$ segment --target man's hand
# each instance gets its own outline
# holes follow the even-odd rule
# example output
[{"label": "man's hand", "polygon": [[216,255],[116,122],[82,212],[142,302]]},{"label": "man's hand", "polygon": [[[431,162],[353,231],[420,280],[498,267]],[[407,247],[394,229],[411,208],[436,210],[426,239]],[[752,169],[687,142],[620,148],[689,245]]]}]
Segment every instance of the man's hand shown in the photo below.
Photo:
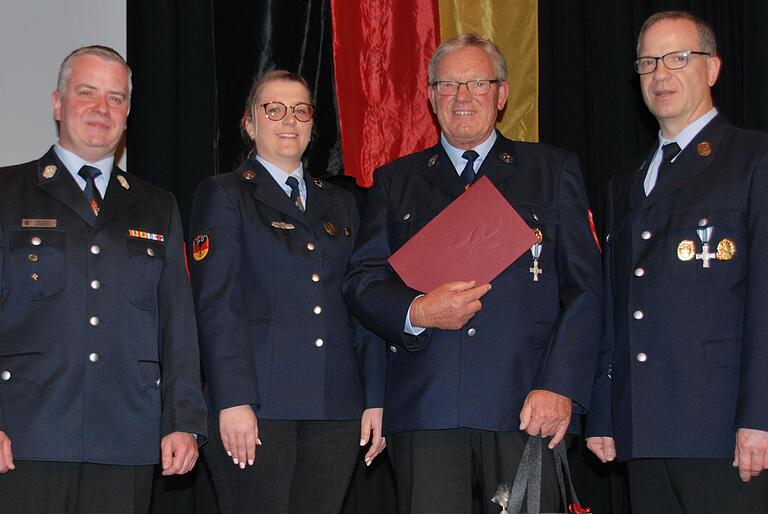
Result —
[{"label": "man's hand", "polygon": [[520,430],[524,430],[530,435],[536,435],[541,434],[542,437],[553,437],[548,446],[551,450],[562,440],[566,433],[570,422],[572,407],[571,399],[556,393],[544,390],[533,390],[527,396],[520,413]]},{"label": "man's hand", "polygon": [[370,440],[371,444],[364,458],[365,464],[369,467],[372,462],[386,447],[386,440],[382,435],[382,430],[383,408],[370,408],[364,410],[361,419],[361,426],[360,447],[365,446]]},{"label": "man's hand", "polygon": [[738,468],[741,480],[747,483],[753,477],[758,476],[762,470],[768,469],[768,432],[760,430],[741,428],[736,431],[736,440],[734,460],[732,465]]},{"label": "man's hand", "polygon": [[491,289],[490,283],[475,287],[475,281],[466,282],[457,281],[443,284],[425,295],[415,299],[411,305],[410,312],[411,325],[415,327],[448,329],[453,330],[459,329],[481,309],[482,305],[479,299]]},{"label": "man's hand", "polygon": [[591,437],[587,438],[587,447],[598,457],[601,462],[606,463],[612,461],[616,458],[615,440],[611,437],[603,436]]},{"label": "man's hand", "polygon": [[197,443],[192,434],[184,432],[174,432],[164,437],[161,442],[161,453],[162,475],[166,476],[173,475],[182,475],[188,473],[194,466],[198,457],[198,450]]},{"label": "man's hand", "polygon": [[4,431],[0,431],[0,474],[2,474],[15,469],[10,439]]},{"label": "man's hand", "polygon": [[221,439],[226,452],[233,460],[234,464],[244,470],[246,463],[252,466],[255,461],[256,446],[261,444],[258,434],[258,428],[257,419],[250,405],[242,405],[221,410],[219,422]]}]

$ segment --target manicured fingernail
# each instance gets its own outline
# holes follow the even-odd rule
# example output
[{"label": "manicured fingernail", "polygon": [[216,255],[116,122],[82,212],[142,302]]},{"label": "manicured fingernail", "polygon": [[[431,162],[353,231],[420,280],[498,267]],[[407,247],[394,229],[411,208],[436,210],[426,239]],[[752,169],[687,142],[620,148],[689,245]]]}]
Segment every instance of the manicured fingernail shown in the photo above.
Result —
[{"label": "manicured fingernail", "polygon": [[226,452],[229,457],[232,457],[232,455],[231,451],[228,451]]},{"label": "manicured fingernail", "polygon": [[366,466],[370,466],[372,462],[372,460],[370,459],[366,459],[365,462]]},{"label": "manicured fingernail", "polygon": [[262,443],[260,439],[257,439],[257,445],[262,445]]},{"label": "manicured fingernail", "polygon": [[246,465],[246,463],[245,462],[241,462],[239,465],[240,469],[245,469]]},{"label": "manicured fingernail", "polygon": [[253,466],[254,462],[254,460],[253,459],[249,459],[248,461],[248,465]]},{"label": "manicured fingernail", "polygon": [[239,460],[237,458],[233,458],[233,461],[235,465],[238,465],[239,464]]},{"label": "manicured fingernail", "polygon": [[364,445],[368,442],[364,439],[360,439],[360,446],[366,446]]}]

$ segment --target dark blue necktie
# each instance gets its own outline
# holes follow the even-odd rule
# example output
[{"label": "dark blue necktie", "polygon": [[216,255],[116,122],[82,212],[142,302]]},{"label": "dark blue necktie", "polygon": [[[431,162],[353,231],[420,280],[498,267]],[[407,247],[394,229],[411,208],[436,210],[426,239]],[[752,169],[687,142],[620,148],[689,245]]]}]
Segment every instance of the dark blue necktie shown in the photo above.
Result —
[{"label": "dark blue necktie", "polygon": [[672,161],[681,151],[679,144],[673,141],[662,146],[662,159],[659,165],[657,176],[656,184],[654,185],[654,189],[658,187],[662,182],[669,179],[670,169],[673,165]]},{"label": "dark blue necktie", "polygon": [[296,177],[290,176],[286,179],[286,183],[291,189],[290,198],[294,204],[300,211],[304,212],[305,209],[301,199],[299,187],[299,183]]},{"label": "dark blue necktie", "polygon": [[477,152],[473,150],[468,150],[463,153],[462,156],[468,162],[465,166],[460,175],[466,189],[473,183],[475,179],[474,162],[479,156]]},{"label": "dark blue necktie", "polygon": [[98,168],[87,165],[83,165],[77,174],[86,181],[86,186],[84,192],[89,205],[96,216],[98,217],[102,201],[101,195],[95,184],[95,178],[101,175],[102,173]]}]

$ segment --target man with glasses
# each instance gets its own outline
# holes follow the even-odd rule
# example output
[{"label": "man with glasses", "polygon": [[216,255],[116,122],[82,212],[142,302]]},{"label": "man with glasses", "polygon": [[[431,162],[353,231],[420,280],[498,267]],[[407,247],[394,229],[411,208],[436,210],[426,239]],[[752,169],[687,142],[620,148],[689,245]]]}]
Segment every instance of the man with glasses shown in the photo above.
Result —
[{"label": "man with glasses", "polygon": [[602,461],[627,460],[633,513],[768,513],[768,475],[761,472],[768,467],[768,326],[768,268],[763,264],[768,251],[768,136],[732,127],[714,108],[711,93],[721,67],[711,26],[685,12],[662,12],[649,17],[640,30],[635,65],[645,103],[659,123],[658,141],[637,171],[616,176],[611,183],[606,219],[606,330],[598,368],[593,408],[588,418],[588,446]]},{"label": "man with glasses", "polygon": [[[479,491],[485,512],[499,512],[490,500],[500,482],[512,482],[529,434],[541,434],[552,447],[564,438],[573,414],[584,412],[590,396],[599,329],[602,286],[599,257],[588,219],[588,206],[577,159],[573,154],[543,145],[510,141],[494,129],[508,94],[506,61],[494,44],[475,35],[462,35],[440,44],[429,64],[429,98],[442,132],[438,145],[399,159],[377,170],[344,288],[351,310],[372,330],[389,341],[384,424],[396,474],[399,514],[465,514],[472,511],[473,491]],[[487,177],[540,237],[540,241],[489,284],[461,281],[445,283],[424,295],[406,286],[387,263],[387,258],[469,187],[478,175]],[[547,456],[544,467],[543,510],[551,512],[560,506],[552,459]]]}]

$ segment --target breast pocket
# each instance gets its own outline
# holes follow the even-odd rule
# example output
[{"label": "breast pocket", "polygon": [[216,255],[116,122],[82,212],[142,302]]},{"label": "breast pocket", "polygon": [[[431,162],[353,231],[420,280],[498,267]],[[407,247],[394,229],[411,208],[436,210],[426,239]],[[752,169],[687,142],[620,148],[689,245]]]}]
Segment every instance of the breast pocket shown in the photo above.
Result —
[{"label": "breast pocket", "polygon": [[[670,247],[665,254],[668,269],[678,271],[680,276],[696,283],[738,282],[744,279],[746,272],[745,222],[739,209],[728,209],[711,212],[701,210],[676,213],[671,217],[668,240]],[[707,248],[704,247],[704,241],[708,242]]]},{"label": "breast pocket", "polygon": [[392,209],[389,214],[388,223],[390,247],[393,253],[398,249],[430,221],[437,215],[437,206],[433,205],[410,205],[408,206],[402,206]]},{"label": "breast pocket", "polygon": [[161,242],[136,238],[128,238],[126,242],[127,264],[124,270],[124,287],[129,300],[136,306],[146,310],[152,309],[157,306],[158,284],[165,260],[165,248]]},{"label": "breast pocket", "polygon": [[58,295],[66,288],[66,233],[62,231],[44,230],[15,230],[11,232],[10,251],[10,258],[11,288],[15,296],[35,300],[42,300]]}]

